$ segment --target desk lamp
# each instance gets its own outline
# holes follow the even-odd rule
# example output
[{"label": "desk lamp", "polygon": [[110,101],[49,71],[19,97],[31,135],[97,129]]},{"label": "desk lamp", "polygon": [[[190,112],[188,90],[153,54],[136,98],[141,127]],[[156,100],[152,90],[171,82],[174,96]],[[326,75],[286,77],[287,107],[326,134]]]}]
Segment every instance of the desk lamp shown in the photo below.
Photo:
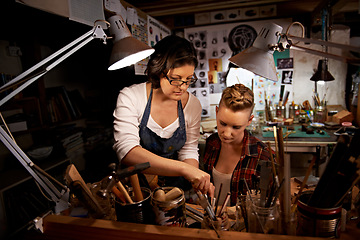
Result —
[{"label": "desk lamp", "polygon": [[[89,31],[75,40],[19,75],[11,81],[1,87],[0,91],[11,89],[14,85],[19,86],[2,99],[0,101],[1,106],[32,83],[44,75],[54,67],[94,39],[100,39],[105,45],[108,38],[101,25],[110,25],[110,34],[114,36],[114,45],[111,56],[109,70],[119,69],[135,63],[147,57],[153,53],[154,49],[131,36],[130,32],[121,16],[115,15],[108,18],[109,22],[102,20],[96,21],[93,28]],[[70,206],[69,199],[69,188],[57,181],[43,170],[32,162],[24,152],[16,143],[5,123],[5,127],[0,127],[0,139],[4,144],[46,192],[51,200],[55,203],[54,212],[59,213]],[[37,70],[41,67],[47,65],[44,70]],[[54,182],[57,187],[53,184]]]},{"label": "desk lamp", "polygon": [[[360,64],[360,58],[353,58],[332,54],[324,51],[320,51],[300,46],[293,43],[293,40],[301,42],[311,43],[329,47],[333,47],[351,51],[360,52],[360,47],[341,44],[320,40],[304,38],[304,28],[302,24],[298,22],[292,22],[285,33],[281,33],[282,27],[273,23],[266,24],[261,30],[253,45],[234,56],[229,59],[229,61],[240,67],[248,70],[258,75],[274,81],[278,81],[276,74],[275,63],[272,55],[275,50],[280,52],[289,49],[299,50],[316,55],[341,61],[353,64]],[[297,23],[302,29],[302,37],[293,36],[289,34],[290,28]]]}]

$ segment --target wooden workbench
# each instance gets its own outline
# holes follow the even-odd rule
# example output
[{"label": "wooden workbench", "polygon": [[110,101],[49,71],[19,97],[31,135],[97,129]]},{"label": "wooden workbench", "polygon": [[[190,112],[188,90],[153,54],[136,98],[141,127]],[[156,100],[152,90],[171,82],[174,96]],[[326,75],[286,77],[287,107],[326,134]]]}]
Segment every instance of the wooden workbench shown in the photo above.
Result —
[{"label": "wooden workbench", "polygon": [[[155,240],[169,240],[219,239],[213,230],[184,228],[130,223],[105,220],[83,218],[55,215],[50,215],[44,218],[44,234],[46,239],[53,240],[62,240],[66,239],[79,240],[100,240],[142,240],[146,239]],[[319,238],[296,236],[281,235],[261,234],[243,232],[227,231],[221,231],[220,234],[221,239],[232,239],[253,240],[257,239],[266,240],[319,240]]]}]

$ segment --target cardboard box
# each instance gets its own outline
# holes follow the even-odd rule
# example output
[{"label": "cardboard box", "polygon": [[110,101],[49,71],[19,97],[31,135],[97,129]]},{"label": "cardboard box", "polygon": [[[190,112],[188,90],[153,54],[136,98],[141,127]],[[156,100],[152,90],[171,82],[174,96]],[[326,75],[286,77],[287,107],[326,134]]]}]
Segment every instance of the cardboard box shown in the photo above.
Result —
[{"label": "cardboard box", "polygon": [[333,122],[333,116],[343,110],[345,110],[345,108],[340,105],[329,105],[326,107],[327,113],[326,122]]},{"label": "cardboard box", "polygon": [[338,114],[333,115],[333,122],[335,122],[339,124],[341,124],[343,122],[352,122],[354,119],[354,117],[352,113],[346,110],[343,110],[337,113]]}]

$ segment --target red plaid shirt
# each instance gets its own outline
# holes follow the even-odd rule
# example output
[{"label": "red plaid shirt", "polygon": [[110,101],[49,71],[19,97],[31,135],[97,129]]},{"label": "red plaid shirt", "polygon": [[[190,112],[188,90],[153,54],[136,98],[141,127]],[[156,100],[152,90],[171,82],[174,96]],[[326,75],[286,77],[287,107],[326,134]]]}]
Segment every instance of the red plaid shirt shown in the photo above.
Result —
[{"label": "red plaid shirt", "polygon": [[[244,131],[243,148],[242,153],[238,163],[235,168],[232,174],[231,181],[231,205],[235,205],[238,197],[241,193],[246,194],[247,190],[245,184],[242,183],[245,178],[250,189],[253,188],[252,181],[252,175],[260,176],[260,165],[258,164],[259,160],[271,161],[270,156],[270,152],[268,146],[255,137],[250,134],[247,130]],[[210,137],[207,138],[204,156],[204,170],[212,176],[212,171],[218,160],[220,153],[221,145],[221,141],[217,133],[213,133]]]}]

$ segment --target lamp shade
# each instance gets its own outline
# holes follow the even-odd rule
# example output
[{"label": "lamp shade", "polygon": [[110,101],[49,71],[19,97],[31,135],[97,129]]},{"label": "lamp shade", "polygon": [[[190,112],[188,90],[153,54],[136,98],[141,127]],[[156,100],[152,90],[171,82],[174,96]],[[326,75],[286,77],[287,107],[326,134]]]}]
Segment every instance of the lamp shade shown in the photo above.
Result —
[{"label": "lamp shade", "polygon": [[328,70],[327,60],[325,59],[321,60],[319,60],[318,64],[318,68],[314,75],[310,78],[310,80],[315,81],[330,81],[334,80],[334,78],[330,72]]},{"label": "lamp shade", "polygon": [[109,31],[113,38],[114,43],[109,62],[108,70],[114,70],[129,66],[151,55],[155,50],[144,43],[133,37],[130,32],[121,16],[115,15],[109,18],[110,27]]},{"label": "lamp shade", "polygon": [[229,61],[242,68],[249,70],[255,74],[263,77],[273,81],[278,81],[273,54],[274,51],[270,48],[276,45],[278,40],[278,33],[282,31],[282,27],[273,23],[267,23],[261,30],[258,36],[251,47],[246,49],[234,56],[229,59]]}]

